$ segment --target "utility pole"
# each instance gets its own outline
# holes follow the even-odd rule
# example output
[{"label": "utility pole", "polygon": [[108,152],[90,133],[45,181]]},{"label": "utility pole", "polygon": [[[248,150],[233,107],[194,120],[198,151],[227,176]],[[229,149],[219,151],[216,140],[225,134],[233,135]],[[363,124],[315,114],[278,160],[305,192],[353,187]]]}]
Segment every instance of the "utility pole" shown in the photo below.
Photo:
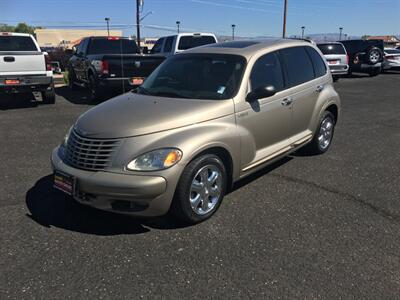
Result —
[{"label": "utility pole", "polygon": [[287,11],[287,4],[288,0],[284,0],[284,11],[283,26],[283,30],[282,37],[285,38],[286,36],[286,27]]},{"label": "utility pole", "polygon": [[106,17],[105,20],[107,24],[107,28],[108,36],[110,36],[109,25],[110,18],[108,17]]},{"label": "utility pole", "polygon": [[140,6],[143,5],[143,0],[136,0],[136,14],[137,32],[137,43],[139,47],[139,49],[141,49],[140,40],[141,42],[140,35]]},{"label": "utility pole", "polygon": [[176,21],[177,28],[177,32],[179,35],[180,31],[180,26],[181,22],[180,21]]},{"label": "utility pole", "polygon": [[342,37],[342,33],[343,27],[341,27],[339,28],[340,32],[339,41],[340,41]]},{"label": "utility pole", "polygon": [[232,40],[234,40],[235,36],[235,29],[236,25],[234,24],[231,25],[232,29]]},{"label": "utility pole", "polygon": [[304,36],[305,26],[303,26],[301,27],[302,31],[302,39],[304,39]]}]

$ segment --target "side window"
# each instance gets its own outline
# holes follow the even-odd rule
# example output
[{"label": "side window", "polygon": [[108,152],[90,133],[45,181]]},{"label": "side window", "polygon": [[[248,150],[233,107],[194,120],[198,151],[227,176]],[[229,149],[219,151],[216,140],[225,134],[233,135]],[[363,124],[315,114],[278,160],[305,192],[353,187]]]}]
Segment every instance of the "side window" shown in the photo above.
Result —
[{"label": "side window", "polygon": [[89,41],[89,39],[85,39],[81,42],[83,43],[81,48],[81,52],[84,54],[88,53],[87,52],[87,48]]},{"label": "side window", "polygon": [[163,41],[164,43],[164,38],[161,38],[160,40],[159,38],[153,47],[151,51],[151,53],[160,53],[162,51]]},{"label": "side window", "polygon": [[165,44],[164,47],[164,51],[162,52],[171,52],[172,50],[172,46],[174,38],[174,37],[171,36],[171,37],[166,38]]},{"label": "side window", "polygon": [[314,49],[310,47],[306,47],[306,50],[310,56],[311,59],[313,64],[315,75],[316,78],[320,77],[325,75],[327,71],[326,65],[324,61],[318,52]]},{"label": "side window", "polygon": [[250,78],[251,88],[255,89],[259,87],[264,87],[269,85],[273,85],[277,91],[283,90],[284,86],[284,82],[281,65],[278,56],[276,52],[265,55],[259,58],[254,65],[251,73]]},{"label": "side window", "polygon": [[288,87],[292,87],[306,82],[314,79],[314,71],[313,66],[311,60],[304,47],[293,47],[280,50],[280,53],[287,72],[287,83]]},{"label": "side window", "polygon": [[82,48],[84,41],[83,39],[76,47],[76,52],[79,56],[82,52]]}]

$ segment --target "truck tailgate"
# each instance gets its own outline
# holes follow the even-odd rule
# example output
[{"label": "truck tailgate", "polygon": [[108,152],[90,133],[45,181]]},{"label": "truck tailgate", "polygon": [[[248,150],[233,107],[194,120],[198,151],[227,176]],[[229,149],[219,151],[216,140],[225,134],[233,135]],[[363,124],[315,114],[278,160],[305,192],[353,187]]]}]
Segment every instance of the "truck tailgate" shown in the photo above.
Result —
[{"label": "truck tailgate", "polygon": [[103,59],[109,62],[109,73],[111,77],[125,77],[123,78],[132,77],[146,77],[150,75],[166,58],[162,56],[156,56],[148,55],[150,56],[140,55],[105,55]]},{"label": "truck tailgate", "polygon": [[45,74],[46,70],[44,54],[40,52],[0,52],[0,75],[9,75],[32,74]]}]

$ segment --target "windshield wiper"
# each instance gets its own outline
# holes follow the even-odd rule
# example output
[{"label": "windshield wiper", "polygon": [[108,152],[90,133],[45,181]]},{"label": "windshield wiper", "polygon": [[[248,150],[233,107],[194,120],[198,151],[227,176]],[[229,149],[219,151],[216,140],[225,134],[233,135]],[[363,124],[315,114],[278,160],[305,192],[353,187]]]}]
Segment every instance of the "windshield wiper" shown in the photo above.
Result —
[{"label": "windshield wiper", "polygon": [[175,92],[169,91],[157,91],[159,92],[155,92],[151,95],[158,96],[172,97],[181,98],[190,98],[188,97],[183,95]]}]

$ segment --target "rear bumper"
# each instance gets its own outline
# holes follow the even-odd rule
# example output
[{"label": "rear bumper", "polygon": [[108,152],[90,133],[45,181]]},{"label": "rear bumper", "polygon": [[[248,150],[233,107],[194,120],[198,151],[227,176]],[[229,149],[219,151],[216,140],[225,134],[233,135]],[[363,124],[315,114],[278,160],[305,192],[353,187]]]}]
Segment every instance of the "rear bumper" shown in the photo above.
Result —
[{"label": "rear bumper", "polygon": [[346,75],[348,73],[349,67],[348,65],[329,65],[330,70],[332,75]]},{"label": "rear bumper", "polygon": [[[53,86],[53,78],[50,76],[37,76],[31,75],[24,76],[12,75],[8,76],[4,75],[0,75],[0,92],[7,93],[33,92],[36,91],[43,91]],[[17,84],[6,84],[6,80],[17,80],[20,82]]]},{"label": "rear bumper", "polygon": [[161,176],[153,176],[122,174],[102,171],[87,171],[74,168],[64,163],[59,155],[59,147],[53,150],[51,158],[52,169],[74,177],[75,181],[75,186],[72,197],[79,203],[99,209],[124,214],[136,216],[161,216],[168,212],[172,199],[173,191],[171,192],[167,185],[167,180]]},{"label": "rear bumper", "polygon": [[128,91],[133,89],[139,86],[140,85],[133,85],[131,82],[131,78],[99,78],[98,81],[98,85],[100,88],[107,89],[111,89],[117,91],[124,91],[122,90]]}]

